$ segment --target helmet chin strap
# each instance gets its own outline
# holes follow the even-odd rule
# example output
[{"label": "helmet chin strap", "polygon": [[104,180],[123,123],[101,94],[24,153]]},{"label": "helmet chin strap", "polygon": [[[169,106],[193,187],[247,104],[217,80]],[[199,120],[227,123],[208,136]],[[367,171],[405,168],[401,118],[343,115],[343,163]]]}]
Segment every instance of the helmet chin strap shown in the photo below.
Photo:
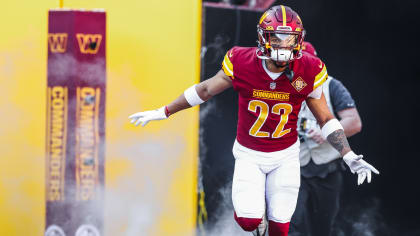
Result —
[{"label": "helmet chin strap", "polygon": [[290,83],[292,83],[292,80],[294,76],[294,72],[293,71],[290,67],[290,65],[288,62],[285,69],[285,74],[287,78],[288,78]]}]

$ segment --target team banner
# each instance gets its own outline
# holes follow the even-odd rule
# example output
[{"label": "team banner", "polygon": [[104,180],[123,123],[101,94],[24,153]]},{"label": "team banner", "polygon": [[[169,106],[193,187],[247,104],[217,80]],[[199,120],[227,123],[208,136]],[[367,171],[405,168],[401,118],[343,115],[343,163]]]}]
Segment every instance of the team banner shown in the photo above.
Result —
[{"label": "team banner", "polygon": [[45,236],[63,236],[67,235],[78,236],[86,235],[93,236],[103,235],[103,208],[105,129],[106,59],[105,55],[106,15],[104,11],[52,10],[49,13],[48,40],[48,64],[46,135],[46,217]]}]

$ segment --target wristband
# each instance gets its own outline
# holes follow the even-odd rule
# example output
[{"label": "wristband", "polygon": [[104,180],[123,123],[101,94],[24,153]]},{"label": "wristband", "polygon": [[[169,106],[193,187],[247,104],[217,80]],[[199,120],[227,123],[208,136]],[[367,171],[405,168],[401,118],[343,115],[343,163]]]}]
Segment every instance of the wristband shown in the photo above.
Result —
[{"label": "wristband", "polygon": [[200,104],[204,102],[199,96],[195,88],[196,86],[196,84],[185,90],[184,95],[187,101],[190,106],[195,106]]},{"label": "wristband", "polygon": [[171,114],[167,106],[165,106],[165,109],[164,109],[166,117],[169,117]]},{"label": "wristband", "polygon": [[340,129],[343,130],[345,130],[344,129],[341,124],[336,118],[330,120],[322,127],[321,132],[323,137],[327,140],[327,137],[333,132]]}]

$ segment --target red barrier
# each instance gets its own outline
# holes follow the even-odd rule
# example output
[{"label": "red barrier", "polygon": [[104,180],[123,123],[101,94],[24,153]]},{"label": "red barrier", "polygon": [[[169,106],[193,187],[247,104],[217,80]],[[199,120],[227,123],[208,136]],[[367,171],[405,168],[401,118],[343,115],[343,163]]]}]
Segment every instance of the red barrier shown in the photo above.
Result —
[{"label": "red barrier", "polygon": [[45,236],[52,236],[73,235],[78,236],[85,235],[98,236],[103,234],[103,198],[104,176],[105,126],[106,63],[106,13],[101,11],[61,10],[50,10],[49,15],[48,38],[48,68],[46,146],[46,221]]}]

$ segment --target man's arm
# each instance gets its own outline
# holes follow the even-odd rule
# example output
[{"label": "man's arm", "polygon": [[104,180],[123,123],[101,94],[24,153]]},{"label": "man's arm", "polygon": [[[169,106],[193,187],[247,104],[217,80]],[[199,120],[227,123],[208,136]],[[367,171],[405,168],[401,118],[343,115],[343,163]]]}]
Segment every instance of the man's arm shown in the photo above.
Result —
[{"label": "man's arm", "polygon": [[362,125],[361,120],[356,107],[355,106],[355,102],[347,88],[346,88],[342,82],[330,76],[330,83],[327,85],[329,86],[330,98],[335,111],[340,119],[340,124],[344,127],[344,131],[347,137],[349,137],[361,131],[361,127]]},{"label": "man's arm", "polygon": [[[221,69],[216,75],[196,85],[195,88],[198,96],[204,101],[206,101],[218,94],[231,87],[232,85],[231,80]],[[169,104],[167,106],[168,110],[171,115],[181,110],[186,109],[191,107],[186,98],[185,94],[181,94],[181,95]]]},{"label": "man's arm", "polygon": [[343,157],[344,162],[348,165],[352,173],[357,173],[358,177],[358,184],[361,184],[365,181],[366,177],[369,184],[371,181],[371,171],[379,175],[379,171],[371,165],[362,159],[364,157],[361,155],[357,155],[352,151],[350,147],[343,129],[344,129],[340,122],[332,115],[328,108],[324,95],[322,94],[320,99],[312,98],[308,97],[306,100],[307,105],[317,120],[321,127],[321,131],[323,135],[327,140]]},{"label": "man's arm", "polygon": [[350,137],[360,132],[362,127],[362,125],[360,117],[358,112],[356,108],[349,108],[337,112],[338,117],[340,118],[340,122],[344,129],[344,134],[345,132],[346,137]]},{"label": "man's arm", "polygon": [[145,126],[149,121],[166,119],[172,114],[177,112],[191,107],[202,103],[232,86],[231,80],[221,69],[216,75],[211,78],[204,81],[189,88],[182,94],[177,98],[169,104],[158,109],[150,111],[139,112],[129,116],[132,124]]},{"label": "man's arm", "polygon": [[[316,119],[322,130],[323,130],[325,124],[329,121],[333,120],[335,118],[328,108],[324,94],[323,93],[320,99],[318,99],[309,97],[306,99],[306,103]],[[345,134],[343,129],[338,129],[329,133],[327,137],[323,137],[343,156],[351,150]]]},{"label": "man's arm", "polygon": [[[356,108],[352,106],[352,108],[343,109],[343,110],[337,112],[338,117],[340,122],[344,129],[344,132],[347,138],[352,136],[360,132],[362,126],[360,117]],[[319,144],[321,144],[325,142],[326,141],[322,135],[321,131],[319,128],[315,127],[310,129],[307,134],[307,137],[310,138]]]}]

